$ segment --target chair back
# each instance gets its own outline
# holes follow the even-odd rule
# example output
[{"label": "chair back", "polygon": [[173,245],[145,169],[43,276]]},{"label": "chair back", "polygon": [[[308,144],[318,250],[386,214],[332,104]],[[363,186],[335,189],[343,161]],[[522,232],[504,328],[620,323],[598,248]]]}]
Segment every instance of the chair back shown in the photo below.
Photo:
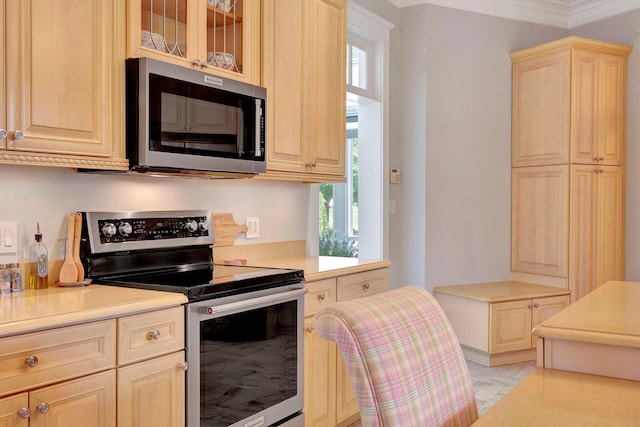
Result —
[{"label": "chair back", "polygon": [[478,419],[478,411],[472,384],[459,342],[447,318],[435,298],[425,289],[414,286],[408,286],[367,297],[331,304],[319,310],[314,317],[319,336],[336,342],[344,360],[358,402],[363,427],[391,427],[468,426]]}]

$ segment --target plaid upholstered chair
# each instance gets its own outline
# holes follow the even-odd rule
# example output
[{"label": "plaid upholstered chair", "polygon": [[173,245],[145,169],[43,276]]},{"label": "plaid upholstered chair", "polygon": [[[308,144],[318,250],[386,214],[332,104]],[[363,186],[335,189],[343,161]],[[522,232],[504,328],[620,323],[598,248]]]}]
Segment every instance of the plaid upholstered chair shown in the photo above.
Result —
[{"label": "plaid upholstered chair", "polygon": [[316,326],[320,336],[336,342],[344,359],[358,403],[363,427],[395,427],[466,426],[472,424],[478,417],[476,401],[469,373],[458,341],[448,320],[434,297],[424,289],[412,285],[398,289],[363,298],[331,304],[321,309],[315,316]]}]

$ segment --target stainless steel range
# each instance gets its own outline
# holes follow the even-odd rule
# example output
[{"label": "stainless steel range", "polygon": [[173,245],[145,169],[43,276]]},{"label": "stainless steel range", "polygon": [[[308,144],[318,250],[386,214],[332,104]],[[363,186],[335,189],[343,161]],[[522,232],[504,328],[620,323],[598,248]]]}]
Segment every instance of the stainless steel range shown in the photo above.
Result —
[{"label": "stainless steel range", "polygon": [[303,426],[303,304],[304,298],[303,271],[257,267],[217,265],[213,263],[212,248],[214,237],[210,211],[127,212],[84,212],[80,254],[88,276],[94,283],[183,293],[190,300],[186,307],[186,356],[188,364],[186,405],[187,409],[186,425],[191,427],[228,426],[256,427],[277,425],[288,426]]}]

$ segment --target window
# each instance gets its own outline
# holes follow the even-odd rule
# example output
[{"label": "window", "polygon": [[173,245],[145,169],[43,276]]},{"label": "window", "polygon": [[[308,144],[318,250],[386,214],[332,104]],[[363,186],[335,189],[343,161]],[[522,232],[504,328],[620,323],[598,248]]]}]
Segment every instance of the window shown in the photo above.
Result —
[{"label": "window", "polygon": [[[381,104],[378,98],[380,76],[375,75],[376,53],[376,43],[349,32],[347,48],[347,99],[346,136],[347,182],[339,184],[321,184],[319,188],[319,255],[376,258],[382,257],[381,249],[382,233],[381,197],[382,187],[381,173],[382,169]],[[362,239],[378,244],[361,246]]]}]

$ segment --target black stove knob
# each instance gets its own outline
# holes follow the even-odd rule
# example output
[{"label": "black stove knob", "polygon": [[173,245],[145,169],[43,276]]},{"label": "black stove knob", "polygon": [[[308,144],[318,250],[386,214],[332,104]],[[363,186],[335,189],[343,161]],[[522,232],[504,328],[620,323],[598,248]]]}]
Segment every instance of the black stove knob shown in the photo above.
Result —
[{"label": "black stove knob", "polygon": [[124,222],[119,225],[118,230],[120,235],[125,237],[130,235],[132,231],[132,227],[130,223],[126,222]]},{"label": "black stove knob", "polygon": [[196,221],[194,220],[187,220],[185,224],[185,227],[187,231],[192,233],[198,230],[198,225]]},{"label": "black stove knob", "polygon": [[116,233],[117,232],[116,227],[113,223],[105,223],[102,228],[102,232],[104,236],[108,238],[113,237]]},{"label": "black stove knob", "polygon": [[201,220],[200,222],[199,220],[198,226],[199,230],[203,232],[208,230],[209,226],[207,221],[203,220]]}]

